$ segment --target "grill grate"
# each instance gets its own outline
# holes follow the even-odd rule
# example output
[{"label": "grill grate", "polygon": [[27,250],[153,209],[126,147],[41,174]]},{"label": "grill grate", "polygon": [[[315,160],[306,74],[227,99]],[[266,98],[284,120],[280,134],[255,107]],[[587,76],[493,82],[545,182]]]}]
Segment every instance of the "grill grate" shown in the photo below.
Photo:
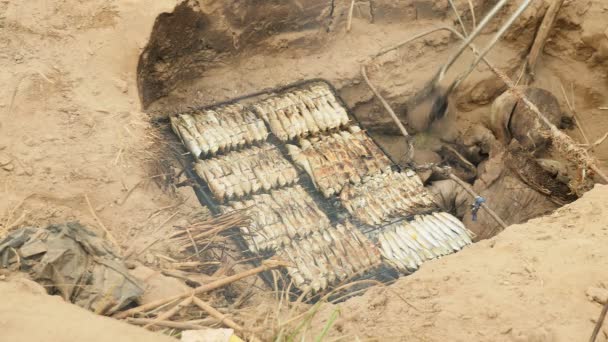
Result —
[{"label": "grill grate", "polygon": [[256,255],[276,254],[295,265],[287,269],[287,275],[300,291],[318,293],[353,277],[367,278],[386,273],[387,266],[406,274],[413,273],[424,261],[452,253],[471,243],[469,233],[457,219],[445,213],[440,213],[415,172],[400,169],[364,130],[359,128],[329,84],[323,81],[315,80],[239,99],[230,103],[179,114],[171,118],[172,129],[195,158],[194,166],[202,190],[211,205],[223,212],[249,208],[252,214],[252,225],[240,228],[239,243],[246,245],[248,251]]}]

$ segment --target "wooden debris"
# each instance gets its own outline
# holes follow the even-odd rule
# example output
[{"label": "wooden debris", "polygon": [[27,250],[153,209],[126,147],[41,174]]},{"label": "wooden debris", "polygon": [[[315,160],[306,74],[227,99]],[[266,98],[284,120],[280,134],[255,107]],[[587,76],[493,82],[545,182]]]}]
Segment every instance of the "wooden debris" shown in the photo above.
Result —
[{"label": "wooden debris", "polygon": [[581,134],[586,144],[589,146],[590,142],[587,135],[584,130],[573,105],[571,103],[562,84],[560,82],[560,87],[566,103],[568,107],[573,115],[575,120],[575,123]]},{"label": "wooden debris", "polygon": [[[211,316],[218,319],[221,323],[234,330],[240,332],[244,332],[245,330],[244,328],[225,315],[220,312],[216,309],[202,300],[196,297],[193,297],[194,304],[207,313]],[[260,341],[256,338],[252,338],[251,341]]]},{"label": "wooden debris", "polygon": [[595,326],[591,336],[589,340],[589,342],[595,342],[598,334],[602,326],[605,319],[606,315],[608,312],[608,300],[603,306],[602,310],[598,319]]},{"label": "wooden debris", "polygon": [[393,110],[385,99],[381,95],[376,88],[370,81],[367,75],[365,65],[361,65],[361,74],[365,82],[370,89],[382,104],[386,110],[390,115],[398,127],[402,134],[406,139],[408,147],[407,155],[406,156],[406,160],[412,160],[414,156],[414,149],[412,141],[409,134]]},{"label": "wooden debris", "polygon": [[86,202],[88,206],[90,213],[101,228],[102,228],[106,235],[106,238],[111,242],[117,247],[117,252],[121,251],[120,250],[120,246],[118,242],[96,214],[90,201],[87,194],[85,192],[84,197]]},{"label": "wooden debris", "polygon": [[355,0],[352,0],[350,6],[348,14],[346,30],[348,32],[350,32],[352,27],[352,21],[353,13],[355,2]]},{"label": "wooden debris", "polygon": [[534,80],[536,65],[540,56],[541,55],[550,32],[553,26],[559,11],[565,0],[554,0],[547,10],[537,33],[526,62],[526,69],[527,77],[523,80],[524,84],[528,84]]},{"label": "wooden debris", "polygon": [[185,299],[172,308],[158,315],[153,321],[143,327],[146,329],[148,329],[152,327],[157,323],[169,319],[176,314],[182,309],[190,305],[193,301],[194,296],[192,296]]},{"label": "wooden debris", "polygon": [[201,325],[189,322],[180,322],[163,320],[161,321],[156,321],[155,319],[139,318],[132,318],[127,318],[127,322],[135,325],[139,325],[144,326],[153,323],[157,326],[177,329],[184,330],[195,330],[204,329],[205,327]]},{"label": "wooden debris", "polygon": [[205,293],[225,286],[241,279],[266,271],[282,267],[288,266],[289,264],[285,262],[277,260],[264,260],[261,266],[227,277],[217,280],[181,294],[157,300],[116,314],[112,317],[119,319],[123,319],[132,315],[148,311],[170,302],[198,294]]},{"label": "wooden debris", "polygon": [[464,36],[468,36],[468,34],[466,28],[458,10],[456,6],[453,1],[454,0],[448,0],[449,3],[453,10],[462,29],[463,33]]},{"label": "wooden debris", "polygon": [[186,228],[181,229],[171,235],[171,237],[182,252],[191,247],[199,254],[203,250],[199,250],[198,246],[207,246],[212,242],[217,241],[216,237],[222,232],[235,227],[249,226],[250,222],[250,218],[248,214],[248,210],[236,210],[192,225]]}]

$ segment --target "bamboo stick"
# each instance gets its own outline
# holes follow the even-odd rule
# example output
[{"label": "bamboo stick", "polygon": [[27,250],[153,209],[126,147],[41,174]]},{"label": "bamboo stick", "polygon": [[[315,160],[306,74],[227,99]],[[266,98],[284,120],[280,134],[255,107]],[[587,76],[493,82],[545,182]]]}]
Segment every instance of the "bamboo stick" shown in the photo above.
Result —
[{"label": "bamboo stick", "polygon": [[534,79],[536,65],[546,43],[547,39],[556,19],[558,13],[564,1],[565,0],[553,0],[546,13],[539,28],[527,59],[526,66],[527,78],[523,81],[527,84]]},{"label": "bamboo stick", "polygon": [[86,202],[88,206],[90,213],[98,224],[104,231],[108,240],[112,242],[115,246],[117,248],[117,252],[120,253],[121,248],[118,242],[114,237],[109,230],[103,223],[99,217],[97,216],[95,212],[87,194],[85,192],[84,197]]},{"label": "bamboo stick", "polygon": [[366,70],[363,64],[361,67],[361,74],[366,83],[370,89],[379,100],[395,122],[404,137],[408,138],[409,134],[393,110],[385,99],[380,95],[378,91],[373,84],[371,84],[367,75]]},{"label": "bamboo stick", "polygon": [[598,334],[602,326],[605,319],[606,315],[608,312],[608,301],[605,302],[603,306],[602,310],[598,319],[595,326],[589,341],[591,342],[595,342]]},{"label": "bamboo stick", "polygon": [[240,332],[244,331],[244,328],[216,309],[202,300],[194,296],[193,303],[201,309],[206,312],[211,316],[219,320],[220,322],[228,327]]},{"label": "bamboo stick", "polygon": [[448,0],[449,3],[453,10],[462,29],[463,33],[464,36],[468,36],[468,34],[466,28],[458,10],[456,6],[453,1],[454,0]]},{"label": "bamboo stick", "polygon": [[153,321],[148,324],[144,326],[144,329],[148,329],[152,327],[157,323],[169,319],[176,314],[182,309],[186,307],[192,303],[193,299],[193,297],[192,296],[185,299],[181,302],[176,305],[172,308],[162,313],[156,317]]},{"label": "bamboo stick", "polygon": [[[223,324],[230,328],[234,329],[236,331],[240,332],[241,334],[246,332],[245,328],[244,328],[223,314],[213,307],[202,300],[194,296],[193,300],[195,305],[206,312],[211,316],[219,320]],[[248,339],[253,342],[260,342],[261,340],[254,335],[253,335]]]},{"label": "bamboo stick", "polygon": [[[164,320],[162,321],[156,321],[154,324],[158,326],[178,329],[185,330],[197,330],[204,329],[203,325],[199,325],[187,322],[183,322],[169,321]],[[155,321],[154,319],[140,318],[134,318],[130,317],[126,319],[128,323],[136,325],[146,325],[151,323]]]},{"label": "bamboo stick", "polygon": [[355,0],[352,0],[350,5],[348,14],[347,21],[346,31],[349,32],[351,31],[352,25],[353,9],[354,11]]}]

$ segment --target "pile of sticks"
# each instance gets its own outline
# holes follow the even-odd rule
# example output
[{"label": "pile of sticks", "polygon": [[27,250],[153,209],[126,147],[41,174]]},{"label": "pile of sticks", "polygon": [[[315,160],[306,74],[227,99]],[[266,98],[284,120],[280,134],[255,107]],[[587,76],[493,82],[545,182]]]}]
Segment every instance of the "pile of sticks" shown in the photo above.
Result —
[{"label": "pile of sticks", "polygon": [[246,227],[250,225],[251,221],[248,211],[246,209],[233,211],[229,213],[185,227],[178,227],[178,230],[169,237],[177,248],[177,252],[185,252],[190,249],[196,252],[196,255],[199,255],[212,245],[221,242],[227,242],[227,237],[220,234],[234,227]]},{"label": "pile of sticks", "polygon": [[208,324],[208,320],[202,319],[183,321],[174,321],[170,318],[177,316],[182,312],[186,311],[192,306],[205,313],[210,317],[224,325],[233,329],[245,339],[251,341],[261,341],[254,334],[246,329],[202,299],[201,300],[200,296],[231,284],[237,281],[257,274],[263,272],[282,267],[289,266],[286,262],[271,259],[263,261],[261,266],[230,276],[221,278],[195,288],[180,294],[160,299],[116,314],[113,317],[117,319],[125,319],[130,323],[136,325],[140,325],[147,329],[151,329],[154,327],[163,327],[181,330],[192,329],[201,329]]}]

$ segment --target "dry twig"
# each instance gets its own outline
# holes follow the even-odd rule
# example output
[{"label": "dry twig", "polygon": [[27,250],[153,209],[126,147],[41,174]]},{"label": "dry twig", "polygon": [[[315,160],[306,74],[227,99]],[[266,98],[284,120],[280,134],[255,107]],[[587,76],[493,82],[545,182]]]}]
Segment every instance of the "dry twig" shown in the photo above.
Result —
[{"label": "dry twig", "polygon": [[347,21],[346,31],[349,32],[351,31],[352,25],[353,9],[354,11],[355,0],[352,0],[350,6],[348,14]]},{"label": "dry twig", "polygon": [[607,132],[599,139],[588,147],[588,150],[592,150],[596,147],[604,142],[608,137],[608,132]]},{"label": "dry twig", "polygon": [[605,319],[606,315],[608,312],[608,300],[607,300],[603,307],[599,317],[597,321],[591,336],[589,340],[589,342],[595,342],[598,334],[602,326]]},{"label": "dry twig", "polygon": [[[228,327],[233,329],[241,333],[245,333],[246,331],[244,328],[225,315],[220,312],[216,309],[202,300],[196,297],[193,297],[194,304],[207,313],[211,316],[219,320],[223,324]],[[250,339],[252,341],[260,341],[260,339],[255,336],[251,336]]]},{"label": "dry twig", "polygon": [[462,29],[463,33],[464,36],[468,36],[468,34],[466,28],[458,10],[456,6],[453,1],[454,0],[448,0],[450,5],[451,6],[453,10]]},{"label": "dry twig", "polygon": [[575,119],[575,123],[587,145],[591,144],[590,143],[590,142],[583,128],[582,129],[582,124],[579,119],[574,107],[571,103],[562,84],[560,82],[560,87],[565,100],[568,107],[572,113]]},{"label": "dry twig", "polygon": [[108,229],[103,223],[100,218],[96,215],[95,211],[89,199],[87,194],[85,192],[84,197],[86,202],[88,206],[90,213],[98,224],[104,231],[108,240],[110,240],[118,249],[119,252],[120,250],[120,246],[117,241]]},{"label": "dry twig", "polygon": [[145,329],[148,329],[154,326],[159,322],[169,319],[176,314],[182,309],[190,305],[193,301],[193,296],[189,297],[188,297],[178,304],[172,308],[158,315],[153,321],[149,323],[144,326]]},{"label": "dry twig", "polygon": [[527,78],[524,83],[527,84],[534,79],[535,73],[535,68],[539,58],[544,48],[545,44],[553,26],[559,11],[564,1],[565,0],[554,0],[548,8],[536,35],[535,39],[527,59],[526,64]]},{"label": "dry twig", "polygon": [[189,322],[185,322],[165,321],[167,320],[159,321],[154,320],[156,319],[138,318],[133,318],[129,317],[126,322],[136,325],[140,325],[144,326],[152,323],[153,321],[156,326],[166,327],[183,330],[195,330],[204,329],[204,326]]},{"label": "dry twig", "polygon": [[473,4],[471,0],[468,0],[468,3],[472,18],[472,21],[473,31],[476,27],[476,20],[475,9]]},{"label": "dry twig", "polygon": [[393,110],[388,103],[382,96],[375,87],[370,81],[367,75],[366,70],[364,65],[361,65],[361,74],[367,85],[374,94],[380,101],[386,110],[390,115],[400,130],[403,136],[405,137],[408,148],[406,156],[406,160],[412,160],[414,156],[414,149],[412,141],[407,131]]}]

